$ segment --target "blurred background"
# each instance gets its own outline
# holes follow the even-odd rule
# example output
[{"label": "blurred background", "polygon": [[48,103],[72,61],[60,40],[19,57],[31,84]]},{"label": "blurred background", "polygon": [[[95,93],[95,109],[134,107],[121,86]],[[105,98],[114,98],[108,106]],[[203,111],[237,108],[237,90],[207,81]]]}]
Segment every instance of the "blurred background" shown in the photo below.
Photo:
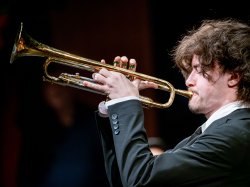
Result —
[{"label": "blurred background", "polygon": [[[118,55],[136,59],[138,63],[138,72],[154,76],[168,81],[173,84],[175,88],[186,89],[182,76],[174,67],[169,54],[178,41],[191,28],[200,24],[201,20],[232,17],[250,23],[250,14],[246,4],[239,1],[235,4],[226,3],[223,7],[214,6],[209,1],[202,4],[175,2],[162,2],[150,0],[105,1],[97,0],[86,1],[76,0],[10,1],[1,0],[0,7],[0,27],[1,103],[0,113],[1,135],[1,167],[2,171],[0,186],[7,187],[28,186],[37,187],[67,187],[108,186],[103,164],[100,140],[95,124],[94,113],[99,103],[106,98],[104,96],[68,87],[59,86],[43,81],[43,68],[44,58],[32,57],[23,57],[10,64],[10,58],[15,38],[21,23],[28,34],[37,41],[49,46],[77,55],[99,61],[104,58],[107,63],[112,63],[114,57]],[[166,109],[159,109],[153,108],[145,109],[145,126],[149,137],[159,137],[166,143],[165,148],[171,148],[182,139],[190,134],[205,120],[203,116],[195,115],[188,111],[187,98],[177,95],[172,106]],[[163,92],[159,93],[151,91],[145,94],[165,103],[169,94]],[[69,71],[76,74],[78,70],[56,65],[52,67],[51,72],[56,73]]]}]

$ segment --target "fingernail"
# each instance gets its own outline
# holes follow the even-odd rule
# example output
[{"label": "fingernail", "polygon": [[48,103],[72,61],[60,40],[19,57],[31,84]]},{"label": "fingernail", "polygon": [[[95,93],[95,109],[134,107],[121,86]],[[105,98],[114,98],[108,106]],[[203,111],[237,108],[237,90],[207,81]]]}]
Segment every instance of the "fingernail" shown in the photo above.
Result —
[{"label": "fingernail", "polygon": [[121,59],[123,61],[128,61],[128,58],[126,56],[122,56]]},{"label": "fingernail", "polygon": [[131,63],[135,64],[136,62],[136,60],[134,59],[130,59],[130,63]]}]

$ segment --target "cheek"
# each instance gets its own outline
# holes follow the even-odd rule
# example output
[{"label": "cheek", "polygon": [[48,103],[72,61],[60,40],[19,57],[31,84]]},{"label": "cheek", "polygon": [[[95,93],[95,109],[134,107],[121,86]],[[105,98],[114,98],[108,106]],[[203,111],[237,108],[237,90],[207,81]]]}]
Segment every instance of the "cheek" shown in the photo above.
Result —
[{"label": "cheek", "polygon": [[211,99],[216,95],[217,95],[219,90],[216,90],[214,86],[216,86],[211,83],[212,82],[208,82],[207,80],[202,79],[198,84],[197,82],[197,89],[198,97],[203,100],[207,101]]}]

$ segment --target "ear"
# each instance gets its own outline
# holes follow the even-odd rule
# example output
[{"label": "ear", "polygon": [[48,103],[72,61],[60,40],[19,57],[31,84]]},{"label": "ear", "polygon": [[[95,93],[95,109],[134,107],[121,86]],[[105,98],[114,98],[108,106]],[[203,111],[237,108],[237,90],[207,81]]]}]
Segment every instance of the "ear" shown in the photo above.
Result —
[{"label": "ear", "polygon": [[228,80],[228,85],[229,87],[233,87],[237,85],[239,83],[240,79],[240,75],[237,73],[231,73]]}]

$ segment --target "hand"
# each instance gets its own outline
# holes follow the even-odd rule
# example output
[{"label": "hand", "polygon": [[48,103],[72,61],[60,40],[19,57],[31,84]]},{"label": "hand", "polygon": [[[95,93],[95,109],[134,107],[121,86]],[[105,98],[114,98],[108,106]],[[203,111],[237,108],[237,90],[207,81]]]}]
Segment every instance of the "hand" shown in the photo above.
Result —
[{"label": "hand", "polygon": [[[120,67],[131,70],[132,71],[136,71],[137,64],[135,60],[136,59],[132,59],[128,60],[129,59],[125,56],[122,57],[118,56],[114,58],[114,66]],[[137,87],[139,91],[144,89],[151,88],[157,89],[158,85],[152,82],[144,81],[143,81],[135,78],[131,76],[127,77],[132,81],[133,84]],[[105,61],[103,60],[100,62],[105,63]]]},{"label": "hand", "polygon": [[[127,77],[124,75],[118,72],[112,71],[110,71],[104,68],[103,68],[97,73],[93,73],[93,78],[96,83],[93,83],[85,81],[83,83],[84,86],[92,89],[106,93],[109,97],[110,99],[114,99],[129,96],[135,96],[139,97],[139,90],[145,89],[148,88],[157,88],[157,84],[151,83],[147,81],[142,81],[138,79],[133,79],[133,77]],[[135,71],[137,65],[135,59],[132,59],[128,60],[128,58],[124,56],[123,57],[117,56],[114,60],[114,66],[125,68],[127,68],[132,71]],[[101,60],[101,63],[105,63],[105,60]]]}]

